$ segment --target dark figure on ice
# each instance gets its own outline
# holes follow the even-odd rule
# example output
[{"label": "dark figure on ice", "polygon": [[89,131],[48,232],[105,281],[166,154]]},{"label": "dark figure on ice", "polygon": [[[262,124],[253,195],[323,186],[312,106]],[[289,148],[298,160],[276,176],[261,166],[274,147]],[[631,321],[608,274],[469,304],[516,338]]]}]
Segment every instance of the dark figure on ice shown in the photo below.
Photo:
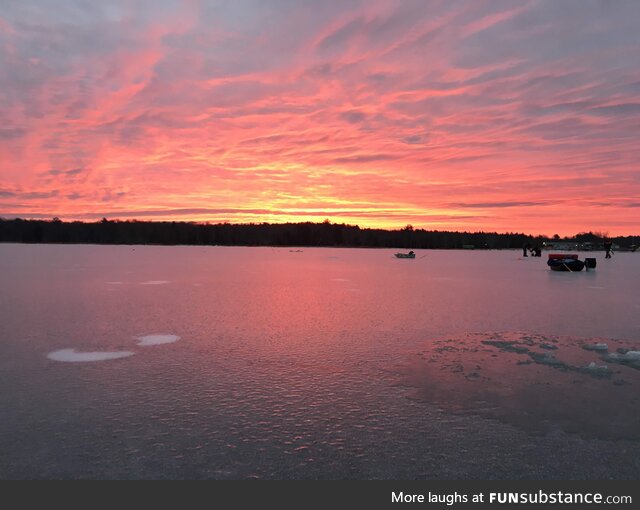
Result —
[{"label": "dark figure on ice", "polygon": [[533,257],[541,257],[541,248],[538,246],[536,246],[531,249],[531,253]]},{"label": "dark figure on ice", "polygon": [[606,253],[605,258],[611,258],[612,242],[609,240],[605,240],[604,243],[604,248]]},{"label": "dark figure on ice", "polygon": [[528,257],[527,251],[530,249],[530,243],[526,243],[523,247],[523,257]]}]

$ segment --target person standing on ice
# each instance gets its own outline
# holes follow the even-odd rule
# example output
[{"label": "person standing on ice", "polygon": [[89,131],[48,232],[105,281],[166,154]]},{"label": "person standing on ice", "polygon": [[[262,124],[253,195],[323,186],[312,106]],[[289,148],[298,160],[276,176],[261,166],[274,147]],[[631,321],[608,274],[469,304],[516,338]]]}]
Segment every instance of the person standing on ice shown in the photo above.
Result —
[{"label": "person standing on ice", "polygon": [[606,253],[605,258],[611,258],[612,241],[608,239],[607,238],[604,242],[604,248]]}]

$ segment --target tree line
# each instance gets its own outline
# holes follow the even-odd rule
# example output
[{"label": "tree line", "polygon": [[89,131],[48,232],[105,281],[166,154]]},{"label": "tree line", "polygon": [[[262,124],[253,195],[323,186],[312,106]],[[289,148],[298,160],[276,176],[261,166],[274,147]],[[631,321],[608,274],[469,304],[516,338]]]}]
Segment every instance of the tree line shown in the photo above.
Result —
[{"label": "tree line", "polygon": [[[97,222],[62,221],[57,218],[46,220],[0,219],[0,242],[29,243],[110,244],[204,245],[281,246],[369,247],[374,248],[433,249],[504,249],[521,248],[526,245],[541,246],[545,243],[562,240],[559,236],[532,236],[521,233],[470,232],[437,231],[416,229],[409,225],[401,229],[391,230],[372,228],[362,228],[356,225],[338,224],[327,221],[320,223],[311,222],[276,224],[263,223],[231,224],[227,223],[211,224],[190,222],[126,221],[103,219]],[[603,241],[602,235],[589,232],[562,239],[597,244]],[[640,244],[640,236],[614,237],[613,242],[623,248],[631,248]]]}]

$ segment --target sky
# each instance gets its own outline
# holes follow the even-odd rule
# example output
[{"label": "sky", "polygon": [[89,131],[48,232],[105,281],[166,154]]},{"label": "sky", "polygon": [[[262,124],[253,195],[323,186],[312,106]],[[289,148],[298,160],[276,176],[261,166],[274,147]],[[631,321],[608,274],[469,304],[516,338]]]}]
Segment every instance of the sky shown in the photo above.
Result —
[{"label": "sky", "polygon": [[94,221],[102,218],[244,223],[249,222],[330,221],[371,227],[510,232],[569,235],[588,230],[616,235],[640,234],[640,2],[629,0],[497,1],[405,0],[399,1],[212,0],[103,0],[1,0],[0,5],[0,217],[47,218]]}]

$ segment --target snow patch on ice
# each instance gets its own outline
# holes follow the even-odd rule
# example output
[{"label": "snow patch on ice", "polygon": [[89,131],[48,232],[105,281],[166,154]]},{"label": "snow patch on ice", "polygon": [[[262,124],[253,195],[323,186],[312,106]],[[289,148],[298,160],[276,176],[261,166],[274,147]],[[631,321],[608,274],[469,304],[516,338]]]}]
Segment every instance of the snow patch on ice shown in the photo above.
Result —
[{"label": "snow patch on ice", "polygon": [[159,345],[171,343],[178,341],[181,337],[176,335],[166,334],[153,334],[151,335],[141,336],[135,338],[139,341],[136,343],[140,346],[146,346]]},{"label": "snow patch on ice", "polygon": [[640,361],[640,351],[628,351],[624,353],[614,353],[610,355],[610,358],[615,360],[630,361]]},{"label": "snow patch on ice", "polygon": [[88,362],[103,361],[123,358],[128,357],[134,354],[134,352],[128,351],[106,351],[84,352],[79,352],[72,348],[73,349],[64,349],[51,352],[46,357],[54,361],[67,362]]},{"label": "snow patch on ice", "polygon": [[592,362],[587,365],[581,368],[581,370],[588,373],[601,377],[607,377],[611,375],[612,371],[605,365],[598,365],[594,362]]},{"label": "snow patch on ice", "polygon": [[141,282],[141,285],[159,285],[171,283],[169,281],[163,280],[150,280],[152,281]]},{"label": "snow patch on ice", "polygon": [[588,344],[582,345],[583,349],[593,351],[603,352],[608,350],[608,345],[605,343],[595,343],[593,344]]}]

